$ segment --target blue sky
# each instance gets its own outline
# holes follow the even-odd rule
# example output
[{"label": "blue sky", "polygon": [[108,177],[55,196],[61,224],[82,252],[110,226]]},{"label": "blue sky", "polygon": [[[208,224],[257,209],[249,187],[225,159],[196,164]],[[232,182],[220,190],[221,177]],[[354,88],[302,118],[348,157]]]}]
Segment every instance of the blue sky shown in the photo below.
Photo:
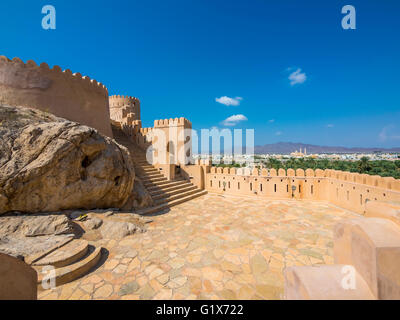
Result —
[{"label": "blue sky", "polygon": [[[216,127],[243,128],[254,128],[256,144],[290,141],[324,145],[400,147],[400,1],[392,0],[334,1],[289,0],[271,1],[267,0],[229,1],[212,0],[132,1],[105,1],[15,0],[3,4],[0,13],[0,54],[12,58],[17,56],[25,61],[31,59],[79,72],[106,84],[110,94],[132,95],[140,98],[142,106],[142,119],[144,126],[152,126],[153,120],[181,116],[191,120],[195,129]],[[47,4],[55,6],[57,13],[57,29],[49,31],[41,29],[41,7]],[[357,8],[357,30],[343,30],[341,26],[341,9],[347,3]]]}]

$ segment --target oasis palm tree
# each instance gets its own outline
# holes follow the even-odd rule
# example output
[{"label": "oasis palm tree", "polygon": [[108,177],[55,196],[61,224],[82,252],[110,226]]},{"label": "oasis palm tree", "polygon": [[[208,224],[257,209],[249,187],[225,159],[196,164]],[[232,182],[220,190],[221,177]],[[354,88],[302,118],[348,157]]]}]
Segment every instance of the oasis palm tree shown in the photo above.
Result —
[{"label": "oasis palm tree", "polygon": [[357,168],[359,173],[365,173],[371,170],[371,166],[369,162],[369,158],[364,156],[359,160],[357,164]]}]

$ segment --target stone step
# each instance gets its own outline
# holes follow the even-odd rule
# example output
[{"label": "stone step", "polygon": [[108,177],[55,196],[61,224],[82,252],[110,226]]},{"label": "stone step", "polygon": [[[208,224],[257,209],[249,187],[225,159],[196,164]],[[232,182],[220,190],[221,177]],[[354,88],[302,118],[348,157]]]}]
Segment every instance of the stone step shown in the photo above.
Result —
[{"label": "stone step", "polygon": [[152,207],[143,209],[136,212],[137,214],[146,215],[154,213],[165,210],[171,207],[185,202],[201,196],[207,194],[207,191],[203,191],[199,190],[200,191],[196,193],[183,198],[178,199],[163,203],[159,205]]},{"label": "stone step", "polygon": [[142,177],[144,178],[156,175],[160,175],[163,176],[162,174],[157,171],[151,172],[149,173],[141,171],[136,170],[138,176],[142,178]]},{"label": "stone step", "polygon": [[73,240],[73,241],[65,245],[45,256],[39,260],[32,264],[35,266],[40,266],[51,265],[56,268],[60,268],[71,264],[77,261],[86,255],[88,251],[88,247],[89,245],[87,241],[83,240]]},{"label": "stone step", "polygon": [[154,169],[155,170],[142,171],[144,170],[137,170],[136,168],[136,173],[137,171],[138,175],[142,175],[143,176],[147,175],[162,174],[159,171]]},{"label": "stone step", "polygon": [[154,172],[159,173],[161,172],[157,169],[153,167],[149,168],[146,168],[144,169],[140,167],[139,170],[142,172],[149,173]]},{"label": "stone step", "polygon": [[400,229],[397,224],[387,219],[362,217],[338,222],[334,228],[334,255],[335,263],[340,264],[353,265],[360,274],[365,280],[374,295],[379,299],[400,299],[400,260]]},{"label": "stone step", "polygon": [[[55,269],[55,281],[57,287],[61,285],[72,281],[88,273],[91,269],[97,265],[101,257],[102,247],[94,248],[94,249],[88,256],[81,260],[70,265]],[[41,285],[44,276],[41,272],[38,271],[38,284]]]},{"label": "stone step", "polygon": [[[144,175],[138,174],[138,176],[142,181],[143,182],[151,182],[155,179],[162,178],[165,178],[166,179],[163,175],[159,174],[151,176],[147,175]],[[162,180],[164,179],[160,179]]]},{"label": "stone step", "polygon": [[134,165],[135,169],[140,170],[151,169],[155,169],[153,165],[146,163],[148,164],[142,164],[134,162]]},{"label": "stone step", "polygon": [[167,180],[167,178],[163,176],[159,177],[151,178],[142,177],[141,179],[144,185],[147,186],[145,185],[151,186],[157,184],[158,182],[169,181],[171,180]]},{"label": "stone step", "polygon": [[165,178],[166,180],[166,177],[160,173],[156,173],[158,174],[155,174],[151,176],[146,174],[147,175],[143,176],[142,181],[147,181],[145,180],[151,181],[156,180],[154,179]]},{"label": "stone step", "polygon": [[181,179],[183,180],[168,180],[160,181],[156,183],[147,185],[146,187],[147,191],[157,190],[164,187],[169,186],[173,184],[182,183],[181,181],[186,182],[188,181]]},{"label": "stone step", "polygon": [[190,188],[196,187],[189,182],[187,182],[185,183],[178,184],[170,187],[150,191],[150,195],[154,198],[160,195],[167,194],[174,192],[180,192],[181,189]]},{"label": "stone step", "polygon": [[145,175],[149,175],[147,176],[154,175],[161,175],[163,174],[159,171],[155,169],[151,170],[146,170],[148,171],[141,170],[137,170],[138,174]]},{"label": "stone step", "polygon": [[150,192],[164,190],[173,186],[189,183],[187,180],[182,179],[180,180],[167,180],[167,182],[152,186],[147,187],[146,189]]},{"label": "stone step", "polygon": [[43,252],[41,252],[25,257],[25,262],[30,265],[32,265],[37,261],[41,259],[51,253],[65,245],[70,242],[74,240],[74,236],[72,235],[67,237],[64,240],[58,243],[54,246]]},{"label": "stone step", "polygon": [[148,164],[149,165],[139,165],[135,164],[135,168],[139,168],[137,169],[145,171],[147,170],[151,170],[156,169],[153,166]]},{"label": "stone step", "polygon": [[[285,299],[288,300],[375,300],[376,298],[363,278],[355,269],[350,266],[342,265],[326,265],[322,266],[299,266],[286,268],[285,273]],[[349,277],[354,276],[354,278]]]},{"label": "stone step", "polygon": [[148,182],[147,180],[147,182],[143,182],[145,186],[148,190],[154,187],[161,186],[167,184],[171,182],[171,180],[167,180],[165,177],[163,180],[157,181]]},{"label": "stone step", "polygon": [[165,177],[157,177],[159,178],[142,179],[142,181],[145,187],[155,185],[159,183],[165,182],[166,181],[170,181]]},{"label": "stone step", "polygon": [[143,172],[160,172],[160,171],[153,167],[145,168],[144,168],[140,166],[134,166],[136,171]]},{"label": "stone step", "polygon": [[145,174],[140,176],[141,179],[143,180],[147,179],[151,179],[163,177],[165,176],[158,172],[155,173],[147,174]]},{"label": "stone step", "polygon": [[182,191],[184,190],[179,190],[179,192],[175,194],[171,195],[162,196],[162,197],[156,200],[154,199],[156,204],[160,204],[162,203],[171,201],[177,199],[183,198],[193,194],[199,192],[199,189],[196,187],[193,188],[195,189],[191,188],[190,190]]}]

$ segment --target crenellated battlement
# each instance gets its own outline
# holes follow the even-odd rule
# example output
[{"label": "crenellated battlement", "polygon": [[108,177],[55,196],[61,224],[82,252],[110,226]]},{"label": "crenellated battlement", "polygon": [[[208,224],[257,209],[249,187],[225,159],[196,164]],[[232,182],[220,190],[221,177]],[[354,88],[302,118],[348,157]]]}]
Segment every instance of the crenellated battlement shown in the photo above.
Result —
[{"label": "crenellated battlement", "polygon": [[109,99],[110,108],[117,108],[132,104],[132,105],[136,105],[139,104],[140,106],[140,101],[138,98],[130,96],[116,95],[112,95],[114,96],[110,96]]},{"label": "crenellated battlement", "polygon": [[[4,69],[14,70],[18,69],[23,76],[28,76],[40,75],[54,81],[53,77],[61,77],[66,81],[74,81],[78,82],[82,85],[92,89],[97,90],[107,96],[108,96],[108,91],[105,85],[87,76],[83,76],[79,73],[72,73],[72,71],[68,69],[62,70],[61,66],[55,65],[51,69],[47,63],[43,62],[39,65],[33,60],[28,60],[25,64],[21,59],[16,57],[11,60],[5,56],[0,56],[0,64],[1,68],[0,85],[9,83],[13,81],[13,77],[7,77],[7,79],[4,79]],[[21,68],[25,70],[21,72]],[[14,78],[19,76],[17,74]]]},{"label": "crenellated battlement", "polygon": [[11,60],[4,56],[0,56],[0,102],[6,104],[13,106],[22,106],[40,109],[40,110],[52,113],[57,116],[81,123],[97,129],[102,133],[112,137],[109,115],[108,90],[103,84],[80,73],[73,73],[68,69],[63,70],[60,66],[56,65],[50,68],[48,64],[44,62],[39,65],[34,61],[30,60],[25,63],[19,58],[14,58]]},{"label": "crenellated battlement", "polygon": [[144,128],[140,128],[140,132],[142,135],[146,135],[152,133],[153,129],[154,128],[148,127]]},{"label": "crenellated battlement", "polygon": [[[140,121],[140,102],[137,98],[129,96],[118,95],[114,95],[109,97],[110,118],[115,121],[119,122],[123,128],[124,127],[128,126],[135,130],[133,127],[135,127],[134,121]],[[130,131],[131,129],[126,129]]]},{"label": "crenellated battlement", "polygon": [[192,127],[192,123],[187,119],[183,117],[179,117],[181,118],[175,118],[155,120],[154,123],[154,128],[162,128],[174,126],[182,126],[186,128],[190,128]]},{"label": "crenellated battlement", "polygon": [[[281,168],[277,171],[276,169],[266,169],[234,168],[210,167],[210,174],[221,174],[228,175],[249,176],[272,177],[277,177],[279,178],[284,177],[307,178],[326,178],[351,183],[361,184],[384,189],[396,191],[400,191],[400,179],[396,179],[392,177],[383,177],[375,175],[362,174],[329,169],[324,170],[318,169],[315,170],[311,169],[304,170],[300,169],[295,170],[290,168],[286,170]],[[206,160],[201,160],[200,162],[201,166],[206,164]]]}]

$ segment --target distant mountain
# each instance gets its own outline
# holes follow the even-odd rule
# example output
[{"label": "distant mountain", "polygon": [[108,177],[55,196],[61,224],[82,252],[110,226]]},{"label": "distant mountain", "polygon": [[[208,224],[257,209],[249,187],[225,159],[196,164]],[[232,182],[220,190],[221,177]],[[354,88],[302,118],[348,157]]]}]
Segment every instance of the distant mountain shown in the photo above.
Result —
[{"label": "distant mountain", "polygon": [[268,144],[261,146],[255,146],[255,154],[289,154],[296,151],[300,151],[300,147],[304,153],[305,147],[307,151],[307,154],[322,153],[369,153],[378,152],[393,153],[400,152],[400,147],[394,148],[366,148],[352,147],[352,148],[336,146],[321,146],[308,144],[287,142],[279,142],[272,144]]}]

